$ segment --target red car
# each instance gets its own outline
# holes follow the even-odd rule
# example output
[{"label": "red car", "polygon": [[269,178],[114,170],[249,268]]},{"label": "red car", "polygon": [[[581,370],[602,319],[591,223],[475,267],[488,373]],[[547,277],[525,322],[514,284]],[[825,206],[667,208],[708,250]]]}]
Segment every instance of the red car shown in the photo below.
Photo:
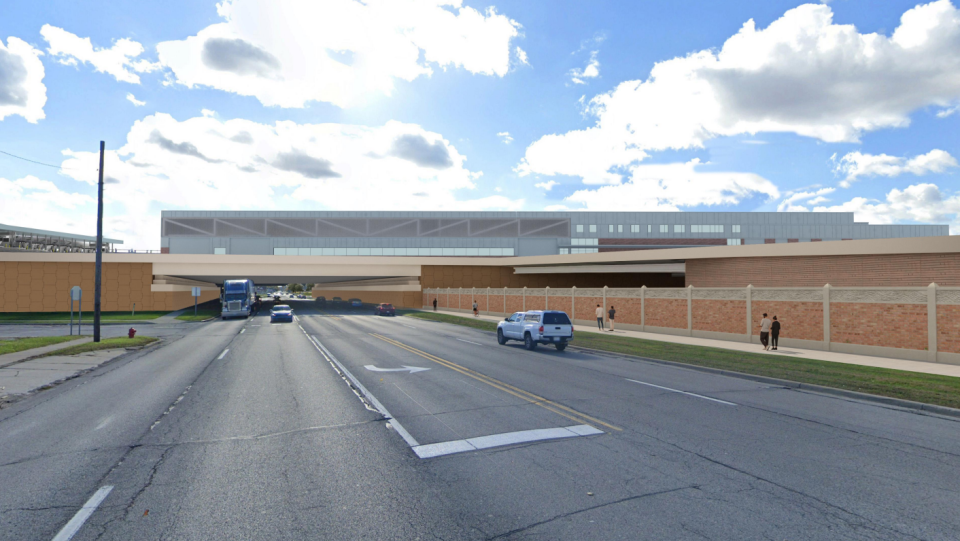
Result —
[{"label": "red car", "polygon": [[375,307],[374,315],[389,316],[395,316],[395,308],[389,303],[382,303]]}]

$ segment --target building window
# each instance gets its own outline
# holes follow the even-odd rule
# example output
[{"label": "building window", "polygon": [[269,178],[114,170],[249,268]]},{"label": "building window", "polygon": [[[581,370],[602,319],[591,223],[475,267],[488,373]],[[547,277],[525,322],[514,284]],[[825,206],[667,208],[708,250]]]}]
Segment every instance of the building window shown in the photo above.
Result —
[{"label": "building window", "polygon": [[660,225],[660,233],[668,233],[669,231],[669,226],[667,225]]},{"label": "building window", "polygon": [[685,225],[676,224],[678,225],[674,225],[674,233],[684,233],[685,231]]},{"label": "building window", "polygon": [[569,254],[569,248],[560,248],[558,253],[562,255]]},{"label": "building window", "polygon": [[578,224],[577,226],[576,224],[576,232],[578,233],[582,233],[584,232],[584,228],[582,224]]},{"label": "building window", "polygon": [[732,225],[731,230],[731,232],[736,233],[740,233],[741,231],[741,226],[739,225]]},{"label": "building window", "polygon": [[618,233],[622,233],[623,231],[623,225],[618,225]]},{"label": "building window", "polygon": [[609,224],[608,227],[608,233],[613,233],[614,231],[614,226],[613,224]]},{"label": "building window", "polygon": [[364,256],[370,256],[372,251],[368,248],[359,248],[359,254],[357,255]]},{"label": "building window", "polygon": [[304,256],[309,256],[310,254],[310,248],[298,248],[297,251],[297,255]]},{"label": "building window", "polygon": [[274,248],[274,255],[286,255],[286,248]]},{"label": "building window", "polygon": [[691,233],[724,233],[724,225],[691,225]]},{"label": "building window", "polygon": [[214,254],[217,255],[225,255],[226,253],[226,248],[214,248]]},{"label": "building window", "polygon": [[631,233],[639,233],[640,231],[640,226],[638,225],[631,225]]},{"label": "building window", "polygon": [[741,245],[742,243],[742,239],[736,238],[737,239],[730,238],[732,239],[727,239],[727,245]]},{"label": "building window", "polygon": [[589,232],[594,233],[598,232],[597,231],[597,227],[595,224],[591,224],[590,226],[589,224]]},{"label": "building window", "polygon": [[652,231],[652,225],[649,225],[648,223],[647,229],[647,233],[651,233]]}]

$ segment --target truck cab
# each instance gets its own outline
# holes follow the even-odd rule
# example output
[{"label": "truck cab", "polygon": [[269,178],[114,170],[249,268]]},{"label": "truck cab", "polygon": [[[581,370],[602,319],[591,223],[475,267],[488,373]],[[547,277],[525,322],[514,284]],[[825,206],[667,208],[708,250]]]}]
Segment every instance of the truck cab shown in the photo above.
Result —
[{"label": "truck cab", "polygon": [[250,317],[254,309],[256,297],[254,283],[250,280],[224,280],[221,314],[223,321],[229,317],[242,317],[246,318]]}]

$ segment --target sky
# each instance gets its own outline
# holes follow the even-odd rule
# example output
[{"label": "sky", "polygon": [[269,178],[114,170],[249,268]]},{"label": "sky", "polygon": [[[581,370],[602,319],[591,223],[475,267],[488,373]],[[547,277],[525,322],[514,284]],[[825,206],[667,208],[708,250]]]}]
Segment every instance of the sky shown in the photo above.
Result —
[{"label": "sky", "polygon": [[639,2],[536,0],[485,2],[469,0],[252,0],[137,2],[132,0],[6,2],[0,24],[0,224],[95,234],[99,141],[105,141],[104,233],[132,249],[159,249],[161,210],[301,210],[846,211],[869,223],[939,223],[960,234],[960,6],[947,0],[931,2],[844,0],[808,4],[776,0]]}]

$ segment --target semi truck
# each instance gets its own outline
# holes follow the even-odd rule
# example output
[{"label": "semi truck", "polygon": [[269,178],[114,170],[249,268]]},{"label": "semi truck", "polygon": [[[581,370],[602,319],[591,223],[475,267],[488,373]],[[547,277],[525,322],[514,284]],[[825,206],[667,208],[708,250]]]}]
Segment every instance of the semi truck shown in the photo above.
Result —
[{"label": "semi truck", "polygon": [[255,300],[255,287],[253,281],[248,279],[242,280],[228,280],[224,281],[221,316],[224,320],[230,317],[242,317],[246,318],[251,316],[254,308]]}]

